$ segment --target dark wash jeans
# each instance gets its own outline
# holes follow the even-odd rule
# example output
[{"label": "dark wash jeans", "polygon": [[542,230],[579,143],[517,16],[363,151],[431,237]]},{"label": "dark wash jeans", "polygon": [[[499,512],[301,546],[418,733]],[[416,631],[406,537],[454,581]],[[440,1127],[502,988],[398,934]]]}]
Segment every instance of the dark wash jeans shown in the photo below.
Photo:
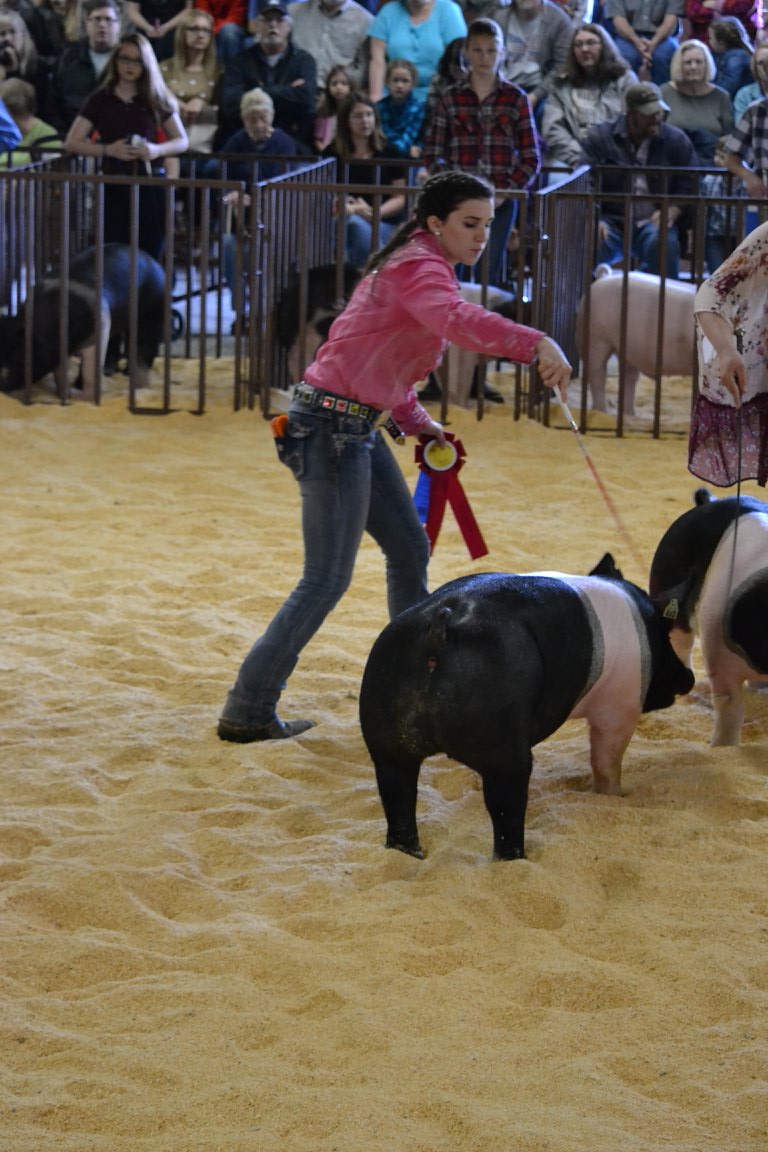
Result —
[{"label": "dark wash jeans", "polygon": [[298,479],[301,495],[305,559],[303,577],[244,660],[225,706],[223,718],[238,724],[265,725],[274,717],[279,697],[304,648],[349,587],[363,531],[367,531],[380,546],[386,558],[388,605],[390,618],[423,599],[428,593],[426,577],[429,554],[429,544],[401,470],[380,431],[373,432],[366,421],[338,413],[304,409],[296,404],[289,413],[288,434],[281,457]]}]

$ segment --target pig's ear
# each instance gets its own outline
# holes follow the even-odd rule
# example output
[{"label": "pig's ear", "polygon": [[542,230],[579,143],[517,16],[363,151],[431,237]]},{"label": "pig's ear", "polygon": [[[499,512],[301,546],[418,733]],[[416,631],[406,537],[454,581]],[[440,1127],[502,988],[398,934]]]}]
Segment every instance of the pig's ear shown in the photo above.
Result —
[{"label": "pig's ear", "polygon": [[676,627],[689,632],[691,628],[689,613],[689,598],[695,582],[695,574],[691,572],[685,581],[653,597],[653,602],[670,629]]},{"label": "pig's ear", "polygon": [[696,490],[694,494],[694,502],[697,507],[711,502],[716,499],[708,489],[701,487]]},{"label": "pig's ear", "polygon": [[590,576],[602,576],[609,579],[623,580],[623,574],[616,564],[612,554],[606,553],[595,567],[589,573]]}]

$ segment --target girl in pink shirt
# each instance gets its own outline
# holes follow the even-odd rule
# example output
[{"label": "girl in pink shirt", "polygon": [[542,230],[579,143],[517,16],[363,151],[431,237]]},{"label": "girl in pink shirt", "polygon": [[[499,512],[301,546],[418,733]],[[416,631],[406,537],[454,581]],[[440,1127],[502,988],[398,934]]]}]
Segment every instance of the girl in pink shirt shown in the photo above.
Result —
[{"label": "girl in pink shirt", "polygon": [[484,251],[493,215],[493,187],[480,177],[450,170],[428,179],[418,197],[414,215],[369,262],[367,271],[297,389],[287,418],[276,433],[279,458],[294,472],[301,489],[305,563],[302,579],[248,654],[229,693],[218,727],[220,739],[242,743],[295,736],[313,726],[313,720],[280,721],[275,711],[281,692],[303,649],[348,588],[363,531],[368,531],[386,555],[389,616],[393,617],[426,597],[429,545],[401,471],[376,426],[383,411],[389,410],[403,433],[432,437],[444,446],[444,432],[417,400],[415,385],[437,366],[450,341],[475,352],[524,363],[537,361],[544,384],[564,391],[572,369],[557,344],[541,332],[512,322],[462,299],[454,269],[456,264],[474,265]]}]

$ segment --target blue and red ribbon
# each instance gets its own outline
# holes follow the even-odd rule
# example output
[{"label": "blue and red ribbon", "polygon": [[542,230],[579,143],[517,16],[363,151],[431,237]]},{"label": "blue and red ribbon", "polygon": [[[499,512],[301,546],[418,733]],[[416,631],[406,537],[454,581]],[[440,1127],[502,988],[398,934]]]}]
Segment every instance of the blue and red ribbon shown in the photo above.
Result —
[{"label": "blue and red ribbon", "polygon": [[456,458],[450,469],[442,470],[431,468],[424,455],[425,449],[434,437],[421,436],[415,450],[415,458],[420,470],[414,497],[414,501],[421,521],[425,526],[430,545],[430,553],[434,550],[443,520],[446,504],[450,504],[472,559],[477,559],[488,554],[488,550],[458,475],[464,464],[466,453],[461,441],[449,432],[445,432],[445,439],[452,443],[456,451]]}]

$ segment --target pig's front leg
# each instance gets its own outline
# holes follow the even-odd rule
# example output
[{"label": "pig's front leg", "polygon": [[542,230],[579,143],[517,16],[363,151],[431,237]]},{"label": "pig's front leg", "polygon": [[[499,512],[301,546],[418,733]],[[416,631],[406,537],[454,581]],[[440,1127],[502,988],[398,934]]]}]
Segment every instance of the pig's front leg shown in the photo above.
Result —
[{"label": "pig's front leg", "polygon": [[589,718],[591,765],[593,776],[593,790],[598,793],[612,795],[621,795],[621,776],[623,756],[628,746],[639,716],[635,716],[634,721],[624,725],[613,720],[604,722]]},{"label": "pig's front leg", "polygon": [[744,707],[743,688],[742,684],[731,684],[728,690],[724,692],[716,690],[716,682],[712,681],[712,698],[715,715],[714,728],[710,746],[738,746],[744,717]]}]

